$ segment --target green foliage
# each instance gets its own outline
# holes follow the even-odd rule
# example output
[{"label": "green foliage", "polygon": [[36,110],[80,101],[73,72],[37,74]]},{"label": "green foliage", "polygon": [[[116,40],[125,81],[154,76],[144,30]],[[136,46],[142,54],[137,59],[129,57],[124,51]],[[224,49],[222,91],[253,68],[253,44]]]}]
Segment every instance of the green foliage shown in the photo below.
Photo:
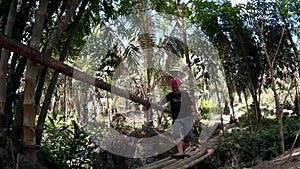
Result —
[{"label": "green foliage", "polygon": [[201,103],[200,109],[199,109],[201,113],[200,116],[201,116],[200,119],[208,119],[210,114],[209,114],[211,107],[213,107],[215,103],[214,103],[210,101],[203,100]]},{"label": "green foliage", "polygon": [[299,108],[300,102],[300,95],[298,95],[295,97],[293,111],[299,118],[300,114],[300,110]]},{"label": "green foliage", "polygon": [[14,167],[15,165],[11,157],[13,156],[11,156],[16,150],[18,148],[13,145],[13,141],[3,133],[0,133],[0,164],[0,168],[9,169]]},{"label": "green foliage", "polygon": [[[287,118],[283,120],[284,124],[284,129],[285,145],[286,149],[288,149],[292,148],[292,146],[297,134],[300,134],[300,123],[298,118]],[[296,141],[296,146],[300,144],[299,137]]]},{"label": "green foliage", "polygon": [[249,112],[245,111],[246,112],[248,113],[246,113],[242,115],[238,118],[239,122],[239,126],[242,128],[248,128],[252,126],[254,126],[252,127],[256,126],[256,122],[255,124],[256,120],[255,122],[254,118],[255,120],[255,116],[254,112],[253,107],[250,107],[248,111]]},{"label": "green foliage", "polygon": [[232,160],[233,156],[237,164],[243,163],[247,166],[251,166],[251,162],[255,161],[255,163],[259,162],[263,160],[267,160],[279,154],[279,142],[277,136],[278,136],[276,128],[275,129],[254,133],[245,132],[241,133],[235,130],[231,133],[227,133],[227,135],[221,139],[218,147],[222,155],[223,159],[228,159],[224,162]]},{"label": "green foliage", "polygon": [[47,157],[50,165],[46,167],[58,169],[59,168],[63,169],[66,168],[84,168],[92,166],[95,162],[97,154],[95,151],[96,146],[82,128],[81,129],[74,120],[64,121],[62,117],[57,117],[55,120],[49,117],[49,121],[46,125],[45,134],[42,141],[41,150]]},{"label": "green foliage", "polygon": [[[254,132],[250,132],[247,130],[234,129],[230,132],[224,133],[223,137],[219,140],[218,145],[218,149],[220,153],[220,159],[222,159],[222,163],[221,166],[225,166],[230,162],[235,161],[235,164],[239,165],[239,167],[251,167],[253,162],[256,164],[257,163],[265,160],[269,160],[280,154],[280,150],[278,126],[276,120],[269,119],[265,119],[262,121],[263,127],[260,131]],[[291,148],[293,143],[295,139],[296,134],[299,132],[300,124],[299,120],[291,118],[287,118],[284,122],[285,145],[287,149]],[[299,146],[299,141],[295,143]]]}]

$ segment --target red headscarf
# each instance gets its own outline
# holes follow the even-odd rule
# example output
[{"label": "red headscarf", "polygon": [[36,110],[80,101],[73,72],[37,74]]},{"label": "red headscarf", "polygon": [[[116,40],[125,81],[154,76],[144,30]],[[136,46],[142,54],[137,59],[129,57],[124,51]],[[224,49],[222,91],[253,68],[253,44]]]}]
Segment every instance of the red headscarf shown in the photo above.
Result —
[{"label": "red headscarf", "polygon": [[176,79],[172,79],[170,82],[170,85],[173,87],[180,87],[181,85],[181,84],[180,80]]}]

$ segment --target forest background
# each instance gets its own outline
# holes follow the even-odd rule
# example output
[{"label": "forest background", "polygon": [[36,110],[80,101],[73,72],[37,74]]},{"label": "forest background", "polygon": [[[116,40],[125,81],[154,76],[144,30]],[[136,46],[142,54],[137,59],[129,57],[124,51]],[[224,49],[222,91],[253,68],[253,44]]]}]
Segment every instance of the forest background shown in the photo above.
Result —
[{"label": "forest background", "polygon": [[[160,111],[145,111],[139,103],[149,106],[149,98],[158,98],[159,94],[151,92],[155,89],[163,92],[168,90],[170,74],[150,69],[143,71],[141,75],[125,75],[133,81],[122,87],[137,97],[130,96],[135,102],[127,100],[116,100],[116,95],[102,89],[103,85],[115,82],[113,77],[120,68],[120,64],[125,61],[129,67],[137,63],[142,55],[146,64],[151,62],[151,53],[161,48],[171,53],[184,63],[191,72],[196,85],[192,87],[198,91],[195,97],[199,111],[199,125],[195,125],[196,139],[204,125],[211,117],[210,111],[215,104],[220,104],[220,125],[222,130],[227,116],[233,122],[237,122],[237,127],[230,132],[225,132],[219,142],[217,154],[204,164],[212,168],[248,167],[281,154],[300,143],[297,138],[299,130],[300,103],[299,88],[300,61],[299,54],[299,10],[300,2],[295,0],[267,1],[254,0],[247,3],[234,5],[229,1],[142,1],[122,0],[118,1],[84,0],[41,1],[31,0],[0,1],[0,43],[2,47],[0,65],[0,126],[1,138],[0,143],[1,151],[0,165],[4,168],[46,167],[51,168],[115,168],[127,166],[129,168],[136,167],[152,160],[166,156],[168,152],[156,157],[140,159],[130,159],[112,154],[98,146],[87,131],[87,123],[105,119],[109,126],[126,135],[141,137],[155,131],[162,132],[170,127],[170,118]],[[224,89],[227,97],[217,103],[204,99],[209,97],[214,76],[209,72],[214,69],[205,63],[204,59],[214,55],[219,58],[224,75]],[[147,14],[156,12],[175,16],[178,20],[181,40],[171,33],[159,37],[152,33],[155,28]],[[95,33],[104,33],[106,27],[116,21],[120,30],[113,33],[126,37],[127,43],[115,43],[114,38],[102,39],[93,39]],[[74,67],[98,79],[100,89],[74,80]],[[124,18],[133,14],[141,17],[137,21],[142,25],[143,31],[132,33],[124,31],[134,21]],[[127,113],[142,114],[141,124],[123,117]],[[194,31],[190,36],[183,21],[189,21],[189,26],[201,32]],[[46,66],[35,62],[38,58],[49,59]],[[57,60],[70,66],[63,66],[52,60]],[[168,27],[169,22],[161,22],[162,27]],[[95,101],[92,107],[88,104],[91,100]],[[173,73],[183,68],[175,67]],[[209,51],[218,51],[213,54]]]}]

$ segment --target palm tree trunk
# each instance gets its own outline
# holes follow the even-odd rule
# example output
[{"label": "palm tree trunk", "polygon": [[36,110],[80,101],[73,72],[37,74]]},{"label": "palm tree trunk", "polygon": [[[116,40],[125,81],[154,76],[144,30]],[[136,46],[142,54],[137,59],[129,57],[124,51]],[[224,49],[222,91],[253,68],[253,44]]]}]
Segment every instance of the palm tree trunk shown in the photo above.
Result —
[{"label": "palm tree trunk", "polygon": [[[7,64],[9,57],[10,53],[11,52],[5,49],[2,49],[1,51],[0,70],[0,120],[1,118],[0,126],[0,130],[1,132],[3,128],[8,127],[9,127],[9,124],[6,122],[11,121],[7,118],[8,116],[5,111],[6,98],[7,82]],[[12,0],[10,6],[10,8],[6,24],[5,28],[5,32],[4,34],[8,36],[12,36],[13,30],[17,9],[17,0]]]},{"label": "palm tree trunk", "polygon": [[[36,144],[35,129],[35,117],[36,113],[35,106],[35,92],[37,73],[37,66],[35,62],[27,59],[27,65],[25,77],[24,97],[23,108],[24,108],[23,113],[23,135],[22,133],[24,144],[24,149],[25,157],[30,160],[35,161],[37,160],[36,152],[35,148]],[[35,21],[32,31],[32,37],[30,42],[30,46],[35,49],[39,50],[44,20],[44,16],[45,16],[48,4],[48,0],[39,1],[40,3],[36,14]]]},{"label": "palm tree trunk", "polygon": [[[153,48],[152,50],[153,44],[152,38],[151,36],[152,30],[150,18],[146,14],[142,16],[143,23],[143,31],[141,39],[143,45],[141,45],[142,47],[144,56],[146,72],[146,93],[150,93],[151,87],[151,69],[150,71],[151,65],[151,56],[153,52]],[[151,109],[147,110],[144,110],[147,125],[153,125],[153,113]],[[144,0],[142,2],[142,7],[146,9],[147,7],[148,2]]]}]

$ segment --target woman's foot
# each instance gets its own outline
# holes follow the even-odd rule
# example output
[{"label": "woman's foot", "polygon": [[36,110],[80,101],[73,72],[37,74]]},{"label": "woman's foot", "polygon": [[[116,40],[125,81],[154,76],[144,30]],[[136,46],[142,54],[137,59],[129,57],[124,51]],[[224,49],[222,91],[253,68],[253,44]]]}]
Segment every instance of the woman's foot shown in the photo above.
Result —
[{"label": "woman's foot", "polygon": [[183,153],[185,153],[190,144],[190,143],[183,142],[182,149],[183,149]]},{"label": "woman's foot", "polygon": [[184,154],[183,148],[183,144],[185,144],[181,141],[179,142],[178,142],[176,146],[177,146],[178,153],[177,154],[177,155],[181,155]]}]

